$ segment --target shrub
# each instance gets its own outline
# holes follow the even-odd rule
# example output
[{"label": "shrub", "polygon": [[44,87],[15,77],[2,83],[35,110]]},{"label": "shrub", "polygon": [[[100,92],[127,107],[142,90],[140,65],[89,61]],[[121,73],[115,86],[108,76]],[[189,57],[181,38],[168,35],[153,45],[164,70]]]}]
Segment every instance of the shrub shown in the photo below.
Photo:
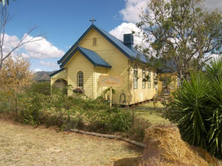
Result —
[{"label": "shrub", "polygon": [[45,96],[37,93],[32,93],[30,94],[23,94],[19,99],[19,113],[18,117],[23,123],[28,124],[36,125],[40,124],[39,118],[40,112],[43,108],[44,106]]},{"label": "shrub", "polygon": [[121,132],[127,131],[127,130],[131,128],[132,124],[132,120],[130,112],[126,110],[121,110],[118,108],[114,107],[110,108],[108,105],[105,109],[98,109],[85,110],[84,113],[85,116],[88,124],[88,128],[90,131],[94,131],[106,133]]},{"label": "shrub", "polygon": [[151,126],[151,123],[146,120],[142,118],[134,118],[132,126],[127,132],[128,137],[134,140],[142,142],[145,136],[145,130]]},{"label": "shrub", "polygon": [[50,82],[33,82],[30,87],[29,87],[26,89],[27,93],[35,93],[47,95],[50,95]]},{"label": "shrub", "polygon": [[207,150],[213,155],[219,158],[222,158],[222,67],[222,59],[212,62],[211,65],[206,66],[206,73],[200,73],[192,74],[189,81],[184,80],[181,84],[180,88],[172,95],[175,97],[170,99],[167,105],[168,108],[165,115],[169,120],[177,124],[180,130],[183,139],[189,143],[195,146],[199,146]]}]

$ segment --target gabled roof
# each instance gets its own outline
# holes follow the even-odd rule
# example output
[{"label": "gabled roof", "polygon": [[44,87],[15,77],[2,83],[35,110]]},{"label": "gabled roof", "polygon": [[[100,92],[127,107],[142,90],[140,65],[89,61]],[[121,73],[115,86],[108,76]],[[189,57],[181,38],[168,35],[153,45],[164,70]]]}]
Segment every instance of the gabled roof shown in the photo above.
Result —
[{"label": "gabled roof", "polygon": [[66,53],[58,62],[58,64],[63,64],[69,56],[70,54],[73,50],[78,44],[87,34],[91,29],[95,29],[98,32],[111,43],[125,55],[131,60],[135,60],[139,58],[142,62],[147,62],[146,58],[145,57],[142,53],[139,52],[134,49],[131,49],[125,45],[124,44],[124,43],[113,36],[107,32],[101,29],[93,24],[84,32],[84,33],[77,41]]},{"label": "gabled roof", "polygon": [[74,56],[77,51],[81,53],[85,58],[91,62],[94,66],[107,68],[111,68],[112,66],[110,65],[96,53],[93,51],[79,46],[78,45],[64,61],[60,66],[61,68]]},{"label": "gabled roof", "polygon": [[49,75],[51,77],[64,70],[64,68],[62,68],[54,72]]}]

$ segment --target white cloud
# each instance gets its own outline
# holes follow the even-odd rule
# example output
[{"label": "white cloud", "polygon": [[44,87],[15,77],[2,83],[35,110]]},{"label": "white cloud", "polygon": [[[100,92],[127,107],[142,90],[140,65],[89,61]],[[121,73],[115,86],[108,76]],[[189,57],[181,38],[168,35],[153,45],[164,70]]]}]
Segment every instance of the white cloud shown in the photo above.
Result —
[{"label": "white cloud", "polygon": [[[131,22],[132,23],[136,23],[140,21],[139,15],[141,12],[141,10],[143,10],[147,8],[147,6],[150,1],[151,0],[124,0],[125,2],[125,8],[124,8],[121,10],[119,12],[122,17],[123,21]],[[211,10],[211,11],[216,9],[217,7],[221,12],[222,8],[222,1],[220,0],[205,0],[204,4],[207,9]]]},{"label": "white cloud", "polygon": [[[24,45],[12,53],[12,55],[20,54],[25,58],[34,58],[39,59],[54,58],[58,58],[65,54],[64,53],[64,52],[56,47],[51,43],[47,40],[44,38],[40,40],[39,41],[28,43]],[[12,36],[5,34],[4,44],[3,51],[5,56],[9,51],[10,51],[18,44],[19,40],[19,38],[15,36]],[[26,41],[34,37],[31,36],[27,36]]]},{"label": "white cloud", "polygon": [[4,40],[4,45],[6,48],[10,47],[14,47],[18,44],[19,40],[18,37],[13,35],[14,36],[10,36],[6,34],[5,33]]},{"label": "white cloud", "polygon": [[[53,43],[51,43],[44,38],[38,41],[29,43],[24,45],[23,47],[27,53],[31,57],[39,59],[52,58],[58,58],[65,54],[64,53],[64,52],[56,47],[51,44]],[[28,40],[33,37],[29,36],[28,35],[27,40]]]},{"label": "white cloud", "polygon": [[55,63],[50,62],[40,61],[40,63],[39,64],[44,66],[53,67],[57,66],[57,64]]},{"label": "white cloud", "polygon": [[126,3],[125,8],[120,11],[120,13],[122,16],[124,21],[130,22],[132,23],[136,23],[140,21],[139,15],[141,12],[142,8],[146,8],[147,6],[147,2],[148,4],[149,0],[125,0]]},{"label": "white cloud", "polygon": [[[109,32],[111,34],[120,40],[123,41],[123,34],[132,33],[132,31],[136,32],[136,34],[141,31],[139,30],[141,29],[137,28],[137,26],[135,24],[131,23],[122,23],[122,24],[115,28]],[[142,40],[142,38],[136,35],[134,35],[134,44],[139,45],[137,44],[141,44]]]},{"label": "white cloud", "polygon": [[37,68],[33,70],[35,71],[33,72],[43,71],[41,69]]}]

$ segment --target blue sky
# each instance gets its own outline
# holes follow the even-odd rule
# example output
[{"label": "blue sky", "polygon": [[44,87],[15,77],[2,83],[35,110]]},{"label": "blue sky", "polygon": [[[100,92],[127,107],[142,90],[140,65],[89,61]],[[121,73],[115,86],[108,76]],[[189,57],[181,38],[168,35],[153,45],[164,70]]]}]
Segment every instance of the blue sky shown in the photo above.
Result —
[{"label": "blue sky", "polygon": [[[14,18],[9,22],[6,28],[7,40],[7,47],[12,48],[14,43],[27,32],[29,26],[38,24],[39,28],[35,32],[30,35],[33,36],[40,32],[46,33],[46,39],[25,46],[14,53],[15,54],[22,54],[24,57],[29,59],[31,63],[31,69],[34,71],[44,70],[45,71],[51,71],[56,70],[59,68],[56,63],[84,32],[92,23],[88,21],[93,17],[97,20],[95,24],[120,39],[122,38],[123,33],[128,33],[133,30],[138,31],[135,25],[139,20],[138,16],[139,12],[138,8],[144,7],[148,0],[18,0],[14,1],[10,0],[9,8],[11,15],[15,14]],[[221,9],[222,2],[219,0],[207,0],[205,5],[212,9],[216,6]],[[135,40],[139,42],[139,39]]]}]

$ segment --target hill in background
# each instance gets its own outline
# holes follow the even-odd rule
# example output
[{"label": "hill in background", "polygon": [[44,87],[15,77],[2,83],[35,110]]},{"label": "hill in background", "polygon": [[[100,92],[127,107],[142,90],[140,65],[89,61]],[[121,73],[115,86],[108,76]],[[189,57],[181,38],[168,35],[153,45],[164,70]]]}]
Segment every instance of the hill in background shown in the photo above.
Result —
[{"label": "hill in background", "polygon": [[55,71],[39,71],[34,74],[34,79],[32,80],[39,82],[50,81],[50,74],[54,72]]}]

